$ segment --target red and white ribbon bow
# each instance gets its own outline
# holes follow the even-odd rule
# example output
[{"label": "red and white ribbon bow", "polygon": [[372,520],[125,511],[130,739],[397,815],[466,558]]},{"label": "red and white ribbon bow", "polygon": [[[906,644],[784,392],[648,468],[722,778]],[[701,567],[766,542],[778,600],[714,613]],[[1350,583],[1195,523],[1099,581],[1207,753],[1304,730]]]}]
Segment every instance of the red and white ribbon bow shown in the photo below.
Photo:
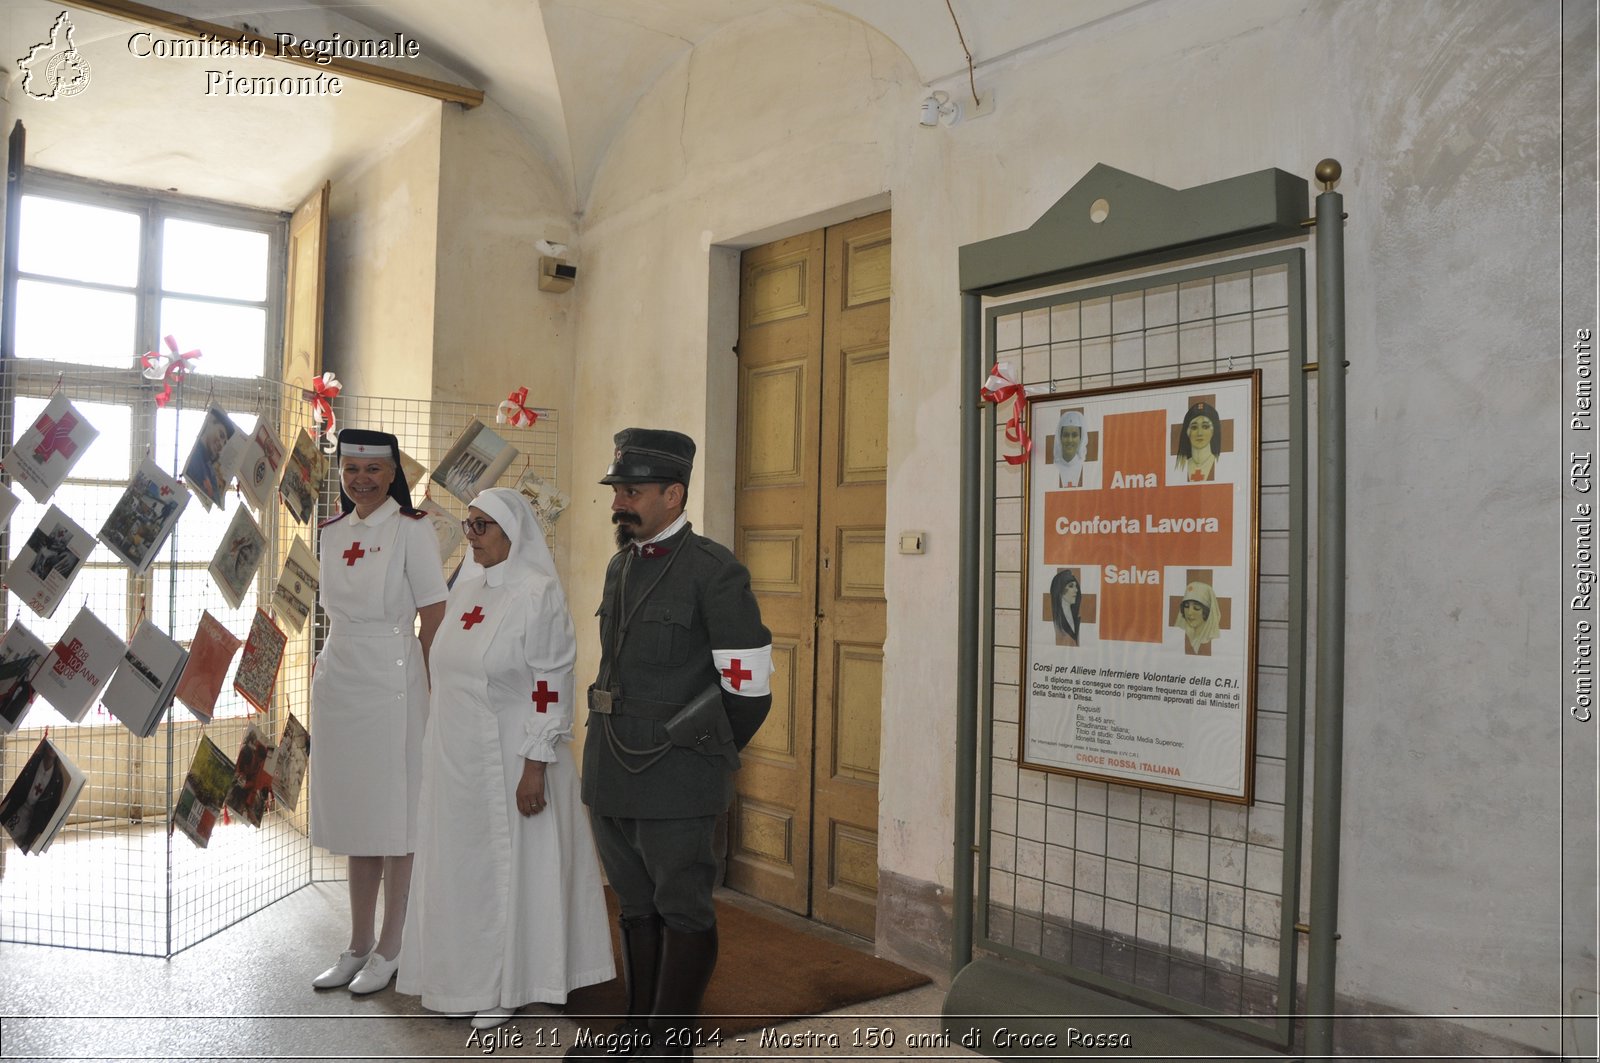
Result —
[{"label": "red and white ribbon bow", "polygon": [[1032,440],[1023,425],[1024,401],[1026,395],[1039,389],[1025,387],[1015,382],[1013,368],[1009,362],[996,362],[979,394],[981,399],[999,405],[1008,400],[1013,400],[1012,410],[1006,424],[1005,436],[1007,441],[1020,447],[1019,453],[1002,455],[1006,462],[1012,465],[1025,464],[1032,449]]},{"label": "red and white ribbon bow", "polygon": [[329,371],[313,381],[313,390],[307,394],[312,407],[312,416],[318,432],[324,439],[323,449],[330,452],[337,444],[336,418],[330,401],[339,396],[342,386],[333,372]]},{"label": "red and white ribbon bow", "polygon": [[164,354],[157,350],[145,353],[141,359],[143,378],[155,381],[164,381],[164,389],[155,399],[157,407],[164,407],[171,399],[173,384],[182,382],[191,369],[191,363],[202,355],[198,349],[180,353],[174,337],[168,334],[163,338],[170,354]]},{"label": "red and white ribbon bow", "polygon": [[532,426],[538,419],[538,412],[528,409],[525,404],[529,388],[523,386],[514,391],[499,405],[497,413],[497,423],[508,423],[514,427]]}]

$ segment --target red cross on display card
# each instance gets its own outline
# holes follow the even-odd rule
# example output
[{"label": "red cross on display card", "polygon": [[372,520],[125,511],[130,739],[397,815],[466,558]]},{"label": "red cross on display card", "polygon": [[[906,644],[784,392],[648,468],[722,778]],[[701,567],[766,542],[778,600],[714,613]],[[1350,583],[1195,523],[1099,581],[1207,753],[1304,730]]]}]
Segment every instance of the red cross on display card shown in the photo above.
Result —
[{"label": "red cross on display card", "polygon": [[146,456],[97,535],[99,540],[136,573],[144,573],[164,545],[188,502],[191,495],[178,480],[168,475]]},{"label": "red cross on display card", "polygon": [[[4,458],[3,467],[36,501],[43,502],[53,494],[100,433],[63,394],[58,393],[36,414]],[[18,417],[26,416],[23,400],[18,400]]]},{"label": "red cross on display card", "polygon": [[1023,708],[1018,760],[1027,766],[1244,802],[1251,800],[1256,593],[1259,373],[1249,372],[1037,398],[1029,402],[1028,423],[1034,444],[1027,469]]}]

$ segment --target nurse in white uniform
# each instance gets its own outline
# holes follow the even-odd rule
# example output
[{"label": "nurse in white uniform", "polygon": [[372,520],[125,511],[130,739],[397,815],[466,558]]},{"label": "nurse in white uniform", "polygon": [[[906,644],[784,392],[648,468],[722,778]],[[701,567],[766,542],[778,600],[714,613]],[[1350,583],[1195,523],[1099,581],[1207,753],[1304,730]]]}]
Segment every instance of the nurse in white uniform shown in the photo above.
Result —
[{"label": "nurse in white uniform", "polygon": [[[423,737],[428,713],[428,652],[444,612],[445,588],[435,533],[422,513],[412,507],[394,435],[348,428],[338,436],[342,513],[320,526],[321,603],[330,620],[329,636],[316,661],[312,684],[311,834],[313,844],[347,856],[352,926],[348,950],[312,983],[319,989],[346,986],[359,995],[385,988],[398,968],[416,840]],[[374,936],[379,885],[385,896],[381,934]],[[420,638],[413,632],[420,614]]]},{"label": "nurse in white uniform", "polygon": [[526,1003],[564,1004],[568,991],[614,977],[611,941],[600,870],[570,745],[573,725],[575,637],[565,598],[533,507],[515,490],[493,488],[476,497],[464,525],[472,551],[453,586],[435,647],[433,706],[426,740],[415,882],[397,991],[420,995],[424,1007],[445,1013],[476,1013],[473,1025],[483,1030],[498,1025]]}]

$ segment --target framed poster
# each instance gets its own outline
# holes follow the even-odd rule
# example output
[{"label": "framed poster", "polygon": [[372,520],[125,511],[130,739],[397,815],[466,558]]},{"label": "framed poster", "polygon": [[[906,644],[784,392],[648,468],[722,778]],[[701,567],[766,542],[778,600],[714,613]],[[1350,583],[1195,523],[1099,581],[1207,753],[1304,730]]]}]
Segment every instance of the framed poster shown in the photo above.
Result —
[{"label": "framed poster", "polygon": [[1025,471],[1026,547],[1019,760],[1023,766],[1246,803],[1252,800],[1258,518],[1259,372],[1254,371],[1032,398],[1027,409],[1033,446]]}]

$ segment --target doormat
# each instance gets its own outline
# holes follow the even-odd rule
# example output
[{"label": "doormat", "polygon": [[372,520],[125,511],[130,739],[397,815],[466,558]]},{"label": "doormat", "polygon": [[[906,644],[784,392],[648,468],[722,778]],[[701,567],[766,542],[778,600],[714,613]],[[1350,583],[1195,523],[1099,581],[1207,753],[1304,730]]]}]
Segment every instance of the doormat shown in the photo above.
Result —
[{"label": "doormat", "polygon": [[[734,905],[716,901],[719,952],[717,965],[702,1005],[702,1028],[720,1030],[724,1035],[739,1034],[794,1019],[823,1014],[927,984],[929,977],[893,963],[782,925]],[[610,981],[571,992],[563,1011],[569,1019],[597,1018],[596,1026],[611,1027],[610,1018],[626,1012],[614,894],[606,890],[612,918],[613,950],[620,976]]]}]

